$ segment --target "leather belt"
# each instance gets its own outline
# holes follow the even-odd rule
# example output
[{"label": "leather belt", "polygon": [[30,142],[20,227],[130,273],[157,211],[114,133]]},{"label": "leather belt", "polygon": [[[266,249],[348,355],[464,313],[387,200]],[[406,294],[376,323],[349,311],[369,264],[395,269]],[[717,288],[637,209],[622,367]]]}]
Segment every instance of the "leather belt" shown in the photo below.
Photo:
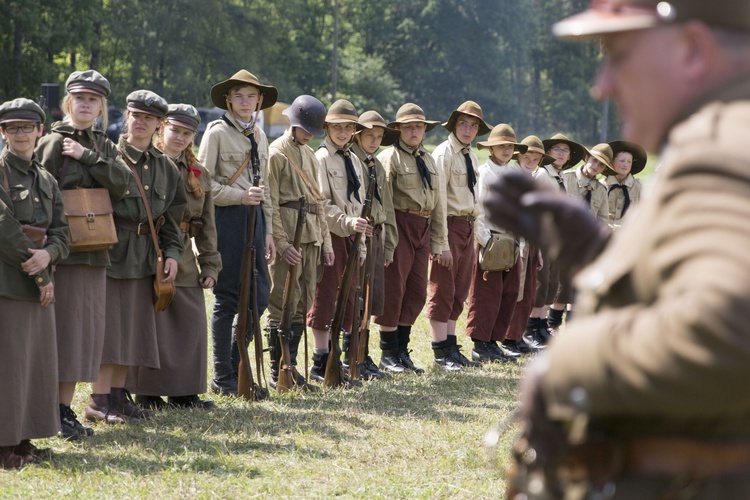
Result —
[{"label": "leather belt", "polygon": [[401,209],[396,209],[396,211],[416,215],[418,215],[422,217],[429,217],[431,214],[431,210],[423,210]]},{"label": "leather belt", "polygon": [[308,213],[316,215],[318,214],[318,205],[314,203],[306,203],[304,207],[302,207],[299,201],[291,201],[278,205],[281,207],[287,208],[291,208],[297,210],[301,208],[305,208]]},{"label": "leather belt", "polygon": [[472,215],[451,215],[446,217],[449,220],[463,220],[469,222],[473,222],[477,219]]},{"label": "leather belt", "polygon": [[[116,226],[123,229],[133,232],[139,235],[146,235],[150,234],[150,229],[148,221],[138,223],[115,216],[113,218]],[[157,228],[162,224],[157,224],[157,221],[154,222]],[[163,220],[163,216],[159,218]]]}]

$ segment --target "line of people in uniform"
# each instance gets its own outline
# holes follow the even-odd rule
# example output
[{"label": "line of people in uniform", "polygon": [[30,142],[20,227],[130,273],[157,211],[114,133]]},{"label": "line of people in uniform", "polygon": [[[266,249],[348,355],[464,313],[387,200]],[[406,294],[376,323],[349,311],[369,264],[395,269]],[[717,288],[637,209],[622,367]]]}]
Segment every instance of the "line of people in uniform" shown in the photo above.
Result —
[{"label": "line of people in uniform", "polygon": [[[213,354],[212,392],[237,395],[239,348],[234,331],[238,311],[242,263],[251,207],[257,207],[254,234],[257,314],[267,311],[271,387],[276,387],[282,366],[279,333],[288,271],[294,268],[288,341],[292,366],[297,365],[301,341],[308,326],[313,336],[312,368],[303,375],[295,370],[297,386],[323,381],[330,354],[330,328],[343,269],[351,252],[372,271],[367,310],[379,328],[381,356],[377,365],[370,355],[368,336],[358,376],[374,380],[405,372],[423,373],[410,356],[411,328],[426,303],[436,367],[455,372],[485,362],[508,361],[543,348],[563,309],[574,301],[550,258],[521,240],[518,261],[509,271],[483,272],[477,264],[478,253],[501,229],[485,219],[481,204],[488,182],[508,170],[521,170],[581,198],[613,228],[640,196],[640,184],[632,176],[645,166],[646,154],[636,145],[619,141],[587,149],[559,134],[543,142],[533,135],[519,141],[510,125],[489,126],[478,103],[466,100],[442,125],[450,134],[431,154],[423,145],[425,134],[437,126],[416,103],[404,104],[390,123],[374,110],[359,114],[350,101],[338,100],[327,109],[317,98],[302,94],[284,112],[291,126],[271,144],[255,120],[259,111],[275,105],[278,92],[244,69],[211,88],[211,101],[227,113],[207,126],[196,158],[192,145],[201,117],[190,104],[170,104],[150,90],[137,90],[127,96],[126,126],[116,146],[93,124],[106,116],[110,82],[95,70],[73,72],[66,81],[65,118],[43,136],[44,111],[33,101],[21,98],[0,105],[0,130],[7,143],[0,158],[0,307],[2,312],[0,464],[7,469],[50,458],[52,450],[36,448],[29,440],[61,433],[67,440],[93,435],[93,429],[81,423],[71,406],[77,382],[93,383],[84,421],[112,424],[143,420],[164,407],[211,408],[213,403],[198,397],[207,391],[207,323],[203,289],[213,289],[215,300],[210,320]],[[104,187],[110,194],[118,241],[110,250],[71,252],[61,191]],[[163,312],[154,312],[152,293],[157,247],[164,251],[164,275],[156,277],[179,287],[173,303]],[[349,350],[355,306],[353,285],[344,316],[344,365],[355,361]],[[473,342],[470,358],[461,352],[456,324],[468,302],[467,334]],[[477,146],[490,151],[489,161],[479,167],[473,142],[489,133]],[[370,218],[361,215],[371,181],[375,183]],[[305,212],[299,247],[292,245],[300,209]],[[147,211],[159,229],[156,242],[151,238]],[[352,245],[358,232],[370,241],[366,248]],[[325,138],[316,152],[307,145],[314,136]],[[34,228],[43,232],[44,240],[34,240]],[[538,313],[551,304],[549,318]],[[595,178],[605,170],[609,175],[600,182]],[[585,165],[568,171],[586,157]],[[57,400],[60,414],[49,404]]]}]

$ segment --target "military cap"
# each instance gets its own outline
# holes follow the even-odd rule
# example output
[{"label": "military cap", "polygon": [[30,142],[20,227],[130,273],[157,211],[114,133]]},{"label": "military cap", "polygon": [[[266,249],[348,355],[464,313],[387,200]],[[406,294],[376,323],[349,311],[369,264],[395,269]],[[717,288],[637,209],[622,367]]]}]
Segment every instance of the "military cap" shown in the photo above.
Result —
[{"label": "military cap", "polygon": [[565,170],[576,165],[583,159],[586,153],[586,149],[581,145],[569,139],[563,133],[558,133],[548,139],[542,141],[546,152],[547,151],[556,144],[563,143],[567,145],[570,149],[570,158],[564,167]]},{"label": "military cap", "polygon": [[396,120],[388,124],[389,127],[393,127],[397,125],[420,122],[426,124],[426,131],[429,131],[436,127],[440,122],[438,121],[427,120],[421,107],[413,103],[406,103],[399,108],[396,115]]},{"label": "military cap", "polygon": [[442,126],[452,133],[455,127],[456,122],[460,114],[471,116],[479,119],[479,128],[478,135],[481,136],[488,134],[493,127],[483,120],[483,114],[481,106],[475,102],[470,100],[464,102],[455,110],[451,114],[449,118]]},{"label": "military cap", "polygon": [[613,171],[613,162],[614,156],[613,151],[611,147],[608,143],[599,143],[589,150],[586,150],[589,155],[592,156],[607,167],[608,169]]},{"label": "military cap", "polygon": [[66,88],[69,93],[91,93],[107,98],[110,94],[111,90],[109,81],[97,71],[92,69],[84,71],[76,71],[70,74],[66,82]]},{"label": "military cap", "polygon": [[[632,165],[630,174],[634,175],[641,172],[645,168],[647,161],[647,154],[644,148],[637,144],[632,142],[617,140],[619,141],[612,141],[608,143],[612,149],[613,153],[613,160],[619,152],[629,152],[633,157]],[[612,175],[617,173],[613,171],[604,173],[608,175]]]},{"label": "military cap", "polygon": [[265,109],[271,107],[276,103],[278,95],[277,89],[270,85],[264,85],[260,83],[257,77],[245,69],[241,69],[230,78],[214,85],[211,89],[210,93],[211,99],[214,105],[222,109],[227,109],[227,104],[226,100],[229,92],[233,87],[246,85],[250,85],[258,88],[262,95],[262,101],[260,109]]},{"label": "military cap", "polygon": [[127,109],[132,112],[144,113],[156,116],[162,118],[168,111],[168,105],[165,99],[153,92],[148,90],[138,90],[131,93],[127,97]]},{"label": "military cap", "polygon": [[44,122],[46,115],[40,106],[32,100],[25,98],[17,98],[13,100],[5,102],[0,106],[0,124],[11,122]]},{"label": "military cap", "polygon": [[525,153],[528,148],[527,146],[517,142],[516,136],[515,132],[511,126],[507,124],[498,124],[491,131],[487,141],[479,142],[477,144],[478,149],[490,148],[494,146],[507,145],[509,144],[514,146],[514,151],[521,153]]},{"label": "military cap", "polygon": [[397,129],[389,127],[382,116],[376,111],[372,110],[368,110],[359,117],[358,122],[362,127],[359,132],[364,129],[371,129],[375,127],[380,127],[384,129],[384,135],[381,144],[383,146],[389,146],[397,142],[400,136],[400,131]]},{"label": "military cap", "polygon": [[[546,165],[554,163],[555,159],[551,155],[546,154],[543,143],[538,137],[534,135],[530,135],[525,138],[521,141],[521,144],[527,146],[527,150],[526,153],[536,153],[542,155],[539,165]],[[517,153],[513,155],[517,158]]]},{"label": "military cap", "polygon": [[194,132],[196,132],[201,120],[199,112],[194,106],[187,104],[170,104],[165,118],[171,124],[188,129]]},{"label": "military cap", "polygon": [[585,39],[611,33],[644,29],[666,24],[677,23],[693,20],[701,21],[712,27],[741,31],[750,31],[750,3],[746,0],[673,0],[668,1],[652,0],[593,0],[587,10],[556,23],[553,27],[554,34],[560,38],[575,39]]}]

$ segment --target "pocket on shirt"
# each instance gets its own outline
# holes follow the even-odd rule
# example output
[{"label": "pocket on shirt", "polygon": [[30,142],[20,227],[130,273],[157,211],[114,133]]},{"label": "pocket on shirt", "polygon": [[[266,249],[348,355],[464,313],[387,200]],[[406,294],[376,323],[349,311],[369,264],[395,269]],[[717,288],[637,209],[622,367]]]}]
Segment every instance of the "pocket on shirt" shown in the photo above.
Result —
[{"label": "pocket on shirt", "polygon": [[412,190],[421,188],[421,177],[416,167],[412,168],[409,168],[397,173],[396,182],[397,187],[402,191]]},{"label": "pocket on shirt", "polygon": [[337,192],[340,192],[346,189],[347,185],[347,178],[344,172],[334,169],[329,169],[327,173],[330,180],[331,187]]},{"label": "pocket on shirt", "polygon": [[453,167],[452,169],[451,180],[454,186],[463,187],[467,186],[468,182],[468,176],[467,171],[465,167]]}]

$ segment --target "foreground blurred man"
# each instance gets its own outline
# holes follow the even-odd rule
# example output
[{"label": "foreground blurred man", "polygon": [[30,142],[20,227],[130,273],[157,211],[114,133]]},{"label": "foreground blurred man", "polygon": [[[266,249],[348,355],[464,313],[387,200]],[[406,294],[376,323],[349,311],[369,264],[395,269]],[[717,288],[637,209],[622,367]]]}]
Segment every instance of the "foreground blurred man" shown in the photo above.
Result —
[{"label": "foreground blurred man", "polygon": [[[608,241],[608,231],[597,226],[583,204],[540,188],[525,176],[509,176],[496,183],[486,208],[498,222],[548,249],[562,261],[580,270],[575,281],[580,290],[580,315],[527,372],[522,386],[524,436],[515,446],[520,462],[516,486],[533,498],[679,498],[750,498],[750,357],[750,157],[746,145],[750,132],[750,2],[743,0],[675,0],[671,3],[652,0],[594,1],[589,11],[558,23],[553,30],[562,38],[598,37],[606,57],[593,91],[600,98],[613,98],[620,107],[625,138],[661,154],[662,164],[652,188],[630,221]],[[555,226],[575,229],[555,233]]]}]

